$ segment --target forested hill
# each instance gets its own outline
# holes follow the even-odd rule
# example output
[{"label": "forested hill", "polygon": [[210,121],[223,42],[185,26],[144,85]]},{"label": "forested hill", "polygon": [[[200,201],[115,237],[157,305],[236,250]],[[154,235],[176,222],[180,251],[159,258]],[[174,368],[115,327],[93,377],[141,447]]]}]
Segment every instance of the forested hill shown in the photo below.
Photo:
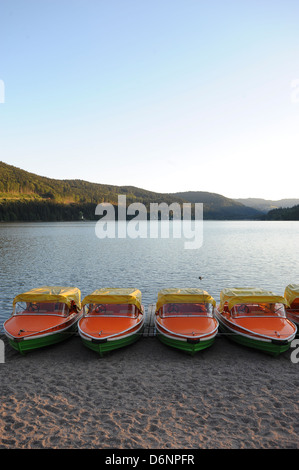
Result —
[{"label": "forested hill", "polygon": [[0,161],[0,221],[35,221],[78,220],[83,219],[96,220],[95,211],[96,205],[103,202],[112,203],[117,209],[118,195],[126,195],[128,205],[134,202],[141,202],[149,209],[151,203],[155,203],[190,202],[204,202],[204,219],[227,219],[231,220],[242,219],[257,219],[261,217],[261,212],[220,195],[206,192],[192,192],[168,194],[151,192],[140,188],[129,186],[120,186],[92,183],[81,180],[58,180],[36,175]]},{"label": "forested hill", "polygon": [[232,220],[241,219],[260,219],[262,216],[262,212],[254,208],[243,205],[243,204],[215,193],[196,191],[190,191],[188,192],[179,192],[171,195],[180,198],[181,198],[189,202],[194,203],[200,202],[204,204],[204,209],[207,215],[208,213],[210,219],[215,219],[219,220],[228,219]]},{"label": "forested hill", "polygon": [[268,212],[269,213],[265,216],[266,220],[281,220],[298,221],[299,219],[299,205],[297,205],[292,207],[286,208],[280,208],[274,209]]},{"label": "forested hill", "polygon": [[299,204],[299,198],[288,198],[276,200],[270,200],[259,198],[245,198],[247,199],[241,198],[243,199],[233,199],[237,202],[240,202],[246,206],[254,208],[259,210],[265,213],[265,214],[275,209],[290,208],[295,206]]},{"label": "forested hill", "polygon": [[122,194],[126,195],[128,203],[139,201],[146,205],[151,202],[163,202],[170,203],[174,201],[174,197],[163,194],[147,191],[139,188],[127,186],[118,186],[92,183],[77,179],[73,180],[62,180],[52,179],[34,174],[7,164],[0,162],[0,198],[13,199],[23,199],[50,200],[61,203],[96,203],[109,202],[117,205],[118,195]]}]

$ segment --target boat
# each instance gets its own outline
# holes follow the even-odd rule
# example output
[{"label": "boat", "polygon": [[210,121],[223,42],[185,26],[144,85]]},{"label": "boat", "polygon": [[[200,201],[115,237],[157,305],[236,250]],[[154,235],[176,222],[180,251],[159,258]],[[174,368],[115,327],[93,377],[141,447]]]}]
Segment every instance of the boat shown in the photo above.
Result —
[{"label": "boat", "polygon": [[32,350],[57,343],[68,338],[77,331],[77,323],[81,315],[81,293],[79,289],[75,287],[51,286],[38,287],[16,296],[13,301],[13,311],[11,316],[4,323],[4,332],[11,346],[16,350],[23,354]]},{"label": "boat", "polygon": [[289,284],[285,289],[284,296],[288,302],[288,306],[286,308],[286,314],[289,319],[298,326],[299,326],[299,284]]},{"label": "boat", "polygon": [[167,288],[159,291],[156,305],[155,318],[156,335],[161,342],[169,346],[185,352],[193,356],[197,352],[209,347],[213,344],[218,331],[218,323],[213,314],[214,309],[216,302],[206,291],[196,288]]},{"label": "boat", "polygon": [[242,345],[260,350],[273,356],[277,356],[289,349],[290,345],[296,334],[297,328],[286,316],[286,310],[287,302],[285,298],[272,292],[259,288],[249,288],[226,288],[221,291],[220,296],[220,304],[215,310],[215,315],[219,322],[219,330],[228,336],[228,338]]},{"label": "boat", "polygon": [[82,302],[82,307],[83,315],[78,324],[78,332],[85,346],[96,352],[102,357],[110,351],[130,345],[140,338],[144,327],[144,308],[142,304],[142,298],[140,290],[132,288],[100,288],[85,297]]}]

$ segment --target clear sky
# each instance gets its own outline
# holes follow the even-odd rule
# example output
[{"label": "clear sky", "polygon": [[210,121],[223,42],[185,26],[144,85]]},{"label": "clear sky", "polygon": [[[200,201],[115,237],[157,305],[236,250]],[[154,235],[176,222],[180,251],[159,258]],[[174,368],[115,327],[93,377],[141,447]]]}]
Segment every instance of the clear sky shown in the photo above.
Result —
[{"label": "clear sky", "polygon": [[299,196],[299,0],[0,0],[0,84],[4,85],[4,103],[0,103],[0,160],[40,175],[61,179],[77,178],[100,183],[135,186],[158,192],[194,191],[198,190],[214,192],[230,197],[257,197],[272,199]]}]

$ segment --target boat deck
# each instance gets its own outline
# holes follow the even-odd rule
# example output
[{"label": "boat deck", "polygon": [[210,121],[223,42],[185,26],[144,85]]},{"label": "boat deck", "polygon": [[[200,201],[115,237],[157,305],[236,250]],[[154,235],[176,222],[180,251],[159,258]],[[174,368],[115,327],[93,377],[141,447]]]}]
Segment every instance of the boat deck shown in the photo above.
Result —
[{"label": "boat deck", "polygon": [[[145,314],[144,327],[142,335],[144,337],[155,337],[156,335],[156,330],[154,318],[155,318],[155,304],[150,304],[146,310],[146,306],[145,308]],[[76,336],[80,335],[77,331]]]},{"label": "boat deck", "polygon": [[[146,313],[144,326],[143,337],[147,337],[147,338],[156,336],[155,317],[155,310],[156,304],[150,304],[147,309]],[[226,334],[221,334],[218,330],[217,337],[228,335]]]}]

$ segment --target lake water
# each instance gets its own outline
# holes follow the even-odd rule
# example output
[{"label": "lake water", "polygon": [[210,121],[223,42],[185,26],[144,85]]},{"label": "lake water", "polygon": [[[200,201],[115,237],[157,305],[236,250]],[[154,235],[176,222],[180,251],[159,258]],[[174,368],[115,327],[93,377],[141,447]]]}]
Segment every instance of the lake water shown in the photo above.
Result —
[{"label": "lake water", "polygon": [[[0,223],[0,286],[1,290],[0,303],[0,322],[2,327],[3,321],[11,314],[13,298],[19,293],[24,292],[32,288],[45,285],[67,285],[79,287],[83,297],[99,287],[135,287],[141,290],[145,307],[155,302],[159,290],[166,287],[200,287],[205,289],[218,301],[221,288],[249,286],[270,289],[282,295],[285,287],[288,283],[299,283],[299,222],[253,221],[203,221],[203,243],[199,249],[184,249],[184,238],[111,238],[99,239],[95,233],[96,222],[20,223]],[[204,277],[201,282],[199,276]]]}]

